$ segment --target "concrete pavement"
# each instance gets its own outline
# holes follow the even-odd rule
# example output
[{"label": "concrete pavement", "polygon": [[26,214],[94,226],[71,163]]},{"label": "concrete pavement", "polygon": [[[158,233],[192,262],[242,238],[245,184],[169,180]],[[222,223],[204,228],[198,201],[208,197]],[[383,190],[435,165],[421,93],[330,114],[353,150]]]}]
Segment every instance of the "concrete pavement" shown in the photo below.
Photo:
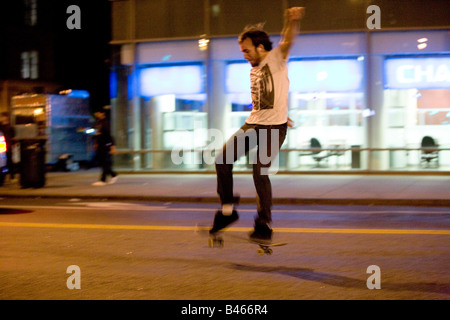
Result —
[{"label": "concrete pavement", "polygon": [[[341,174],[277,174],[271,176],[274,200],[274,204],[338,204],[440,206],[450,206],[450,176],[446,175]],[[216,179],[215,174],[207,173],[187,173],[149,174],[121,173],[117,183],[99,187],[90,185],[97,180],[100,174],[99,169],[92,169],[73,172],[50,172],[46,174],[46,187],[35,189],[31,188],[25,189],[21,188],[20,183],[7,181],[0,189],[0,197],[95,198],[125,200],[159,201],[170,202],[218,202],[216,191]],[[255,203],[256,194],[251,174],[235,173],[234,178],[235,192],[241,195],[242,203]]]}]

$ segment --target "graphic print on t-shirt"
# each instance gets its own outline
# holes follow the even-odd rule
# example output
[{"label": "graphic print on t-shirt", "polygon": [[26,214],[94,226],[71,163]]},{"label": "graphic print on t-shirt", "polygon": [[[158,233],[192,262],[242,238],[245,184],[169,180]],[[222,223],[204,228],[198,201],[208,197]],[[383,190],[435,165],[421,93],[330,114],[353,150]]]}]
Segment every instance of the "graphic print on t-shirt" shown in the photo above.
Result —
[{"label": "graphic print on t-shirt", "polygon": [[252,68],[251,73],[251,90],[253,106],[254,110],[273,109],[274,105],[275,96],[274,89],[274,83],[272,74],[268,65],[267,64],[260,68]]}]

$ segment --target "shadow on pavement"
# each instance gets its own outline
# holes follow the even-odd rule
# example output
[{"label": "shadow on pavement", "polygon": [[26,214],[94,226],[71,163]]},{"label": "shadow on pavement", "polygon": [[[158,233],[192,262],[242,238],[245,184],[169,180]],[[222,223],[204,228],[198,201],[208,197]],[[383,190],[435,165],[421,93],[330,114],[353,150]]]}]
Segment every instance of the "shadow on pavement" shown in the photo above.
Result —
[{"label": "shadow on pavement", "polygon": [[31,213],[34,211],[28,210],[19,209],[5,208],[0,208],[0,215],[13,214],[24,214]]},{"label": "shadow on pavement", "polygon": [[[257,272],[276,273],[304,280],[319,282],[325,284],[339,287],[350,288],[357,288],[366,289],[366,281],[322,272],[316,272],[312,269],[302,268],[297,268],[278,266],[258,266],[254,265],[232,264],[231,267],[236,270],[251,272]],[[412,291],[436,293],[450,295],[450,284],[445,283],[441,284],[437,283],[417,282],[398,283],[382,282],[381,286],[383,290],[402,291]]]}]

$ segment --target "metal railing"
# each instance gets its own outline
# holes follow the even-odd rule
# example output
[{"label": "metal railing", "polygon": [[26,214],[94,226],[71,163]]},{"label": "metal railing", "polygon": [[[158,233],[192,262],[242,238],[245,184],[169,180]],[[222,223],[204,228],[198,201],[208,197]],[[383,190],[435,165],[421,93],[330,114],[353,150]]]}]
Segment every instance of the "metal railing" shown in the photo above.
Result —
[{"label": "metal railing", "polygon": [[[397,147],[381,148],[370,148],[364,147],[358,148],[354,147],[348,148],[341,148],[289,148],[281,149],[280,153],[288,154],[294,152],[300,157],[309,156],[313,156],[319,153],[328,153],[328,157],[339,157],[344,156],[347,152],[351,152],[353,156],[359,157],[362,153],[368,153],[365,157],[365,163],[360,162],[359,168],[354,168],[348,162],[342,167],[338,168],[338,171],[357,171],[365,168],[370,171],[389,170],[396,170],[394,169],[371,169],[369,163],[371,161],[373,153],[380,152],[390,152],[403,151],[407,154],[410,152],[418,152],[418,163],[411,164],[411,166],[420,167],[421,164],[420,157],[421,152],[436,152],[440,153],[446,151],[450,151],[450,148],[434,148],[429,147],[423,148],[422,147],[416,148]],[[192,149],[176,149],[170,150],[162,149],[154,150],[150,149],[144,150],[118,149],[115,157],[122,155],[129,155],[127,166],[122,166],[128,168],[132,171],[151,171],[164,170],[164,162],[157,165],[158,169],[142,167],[134,169],[134,163],[136,156],[147,155],[166,154],[165,159],[158,161],[168,161],[167,154],[175,153],[176,156],[183,156],[187,154],[194,153],[200,154],[197,158],[197,162],[191,165],[198,165],[198,168],[188,168],[182,165],[178,166],[174,164],[167,166],[174,170],[191,172],[196,171],[205,171],[210,165],[212,169],[213,163],[204,163],[204,157],[205,153],[213,157],[216,151],[217,153],[221,149],[213,149],[196,148]],[[282,169],[279,171],[299,171],[299,168],[291,168],[281,165]],[[447,171],[450,171],[450,165],[449,167]],[[139,157],[138,160],[143,161]]]},{"label": "metal railing", "polygon": [[[388,148],[303,148],[299,149],[293,148],[284,148],[279,151],[284,152],[306,152],[329,151],[337,152],[354,151],[360,152],[365,151],[371,152],[384,151],[424,151],[428,152],[441,151],[450,151],[450,148],[433,148],[429,147],[425,148],[415,148],[392,147]],[[194,149],[175,149],[171,150],[161,149],[134,150],[128,149],[117,149],[117,154],[138,154],[161,153],[184,152],[190,152],[188,153],[197,152],[203,153],[207,152],[214,153],[215,151],[219,151],[222,149],[208,149],[196,148]]]}]

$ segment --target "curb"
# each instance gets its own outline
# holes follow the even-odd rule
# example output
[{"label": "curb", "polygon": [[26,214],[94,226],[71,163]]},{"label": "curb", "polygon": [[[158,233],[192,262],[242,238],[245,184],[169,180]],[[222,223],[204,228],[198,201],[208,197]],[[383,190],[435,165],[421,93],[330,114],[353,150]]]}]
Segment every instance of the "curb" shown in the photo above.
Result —
[{"label": "curb", "polygon": [[[375,206],[415,206],[438,207],[450,207],[450,199],[383,199],[361,198],[362,199],[349,198],[273,198],[273,205],[352,205]],[[0,194],[0,197],[11,198],[31,198],[54,199],[72,199],[76,198],[91,199],[113,200],[132,201],[164,202],[197,203],[220,203],[219,197],[184,196],[164,196],[110,195],[63,195],[41,194],[32,195],[4,194]],[[240,204],[256,204],[256,198],[244,197],[240,199]]]}]

